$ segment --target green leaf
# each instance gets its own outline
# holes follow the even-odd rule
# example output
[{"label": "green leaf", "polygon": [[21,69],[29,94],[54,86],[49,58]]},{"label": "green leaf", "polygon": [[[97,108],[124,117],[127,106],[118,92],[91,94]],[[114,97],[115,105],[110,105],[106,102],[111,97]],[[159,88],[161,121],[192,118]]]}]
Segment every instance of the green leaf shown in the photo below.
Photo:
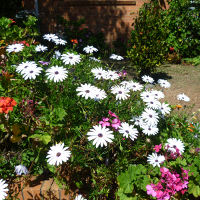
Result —
[{"label": "green leaf", "polygon": [[116,195],[117,193],[117,195],[120,199],[121,200],[137,200],[137,197],[129,197],[125,194],[123,193],[123,189],[121,188],[117,191]]},{"label": "green leaf", "polygon": [[53,165],[51,165],[47,163],[47,166],[50,172],[55,173],[56,171],[56,167]]},{"label": "green leaf", "polygon": [[189,194],[193,194],[195,198],[196,197],[199,197],[200,195],[200,187],[197,185],[193,184],[189,184],[188,194],[189,192]]},{"label": "green leaf", "polygon": [[34,134],[29,137],[30,138],[34,139],[35,138],[42,142],[46,145],[51,141],[51,135],[50,135],[46,133],[42,134]]},{"label": "green leaf", "polygon": [[132,193],[134,186],[133,188],[132,180],[127,172],[125,172],[118,176],[117,180],[118,180],[120,187],[121,188],[123,189],[124,193]]},{"label": "green leaf", "polygon": [[54,112],[55,112],[55,113],[58,118],[58,120],[61,120],[59,121],[63,120],[66,115],[67,114],[63,108],[56,108]]}]

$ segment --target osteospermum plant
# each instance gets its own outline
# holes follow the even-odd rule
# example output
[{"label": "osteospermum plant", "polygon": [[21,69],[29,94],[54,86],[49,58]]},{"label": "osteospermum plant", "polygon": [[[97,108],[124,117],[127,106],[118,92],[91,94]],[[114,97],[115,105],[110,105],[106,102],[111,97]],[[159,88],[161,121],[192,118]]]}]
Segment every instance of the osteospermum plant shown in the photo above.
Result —
[{"label": "osteospermum plant", "polygon": [[[199,153],[196,149],[200,146],[198,127],[193,129],[194,135],[188,128],[189,122],[184,118],[178,118],[170,113],[176,108],[164,101],[165,89],[170,90],[170,84],[167,80],[161,79],[157,83],[162,87],[162,91],[154,88],[155,80],[147,74],[142,77],[140,82],[133,79],[128,78],[127,73],[120,69],[115,69],[107,64],[103,64],[99,58],[90,56],[100,50],[90,44],[83,47],[76,43],[78,51],[74,48],[70,48],[70,39],[54,34],[48,33],[41,36],[41,40],[30,44],[29,46],[8,44],[5,48],[5,58],[1,71],[3,78],[0,79],[1,91],[0,109],[1,129],[0,143],[2,152],[17,152],[12,156],[2,153],[2,158],[0,174],[1,182],[3,186],[2,197],[7,195],[7,181],[10,177],[21,176],[28,174],[41,174],[47,172],[67,185],[69,189],[76,189],[77,194],[72,198],[81,199],[95,199],[102,198],[115,199],[116,194],[120,199],[137,196],[144,199],[158,196],[157,191],[159,187],[157,180],[163,170],[168,171],[163,175],[162,180],[169,184],[166,175],[172,175],[176,176],[183,174],[182,179],[174,182],[182,185],[173,192],[167,187],[162,186],[162,196],[167,195],[172,196],[180,191],[184,199],[191,195],[200,195],[191,189],[196,183],[198,171],[195,167],[199,165],[196,159]],[[124,58],[120,55],[111,54],[109,59],[120,63]],[[135,176],[129,175],[122,181],[120,173],[129,174],[130,169],[134,169]],[[181,101],[188,101],[189,98],[182,93],[177,97]],[[187,184],[187,171],[192,181]],[[188,170],[196,170],[192,176]],[[145,87],[149,84],[153,85],[151,88]],[[73,186],[69,180],[75,183]]]}]

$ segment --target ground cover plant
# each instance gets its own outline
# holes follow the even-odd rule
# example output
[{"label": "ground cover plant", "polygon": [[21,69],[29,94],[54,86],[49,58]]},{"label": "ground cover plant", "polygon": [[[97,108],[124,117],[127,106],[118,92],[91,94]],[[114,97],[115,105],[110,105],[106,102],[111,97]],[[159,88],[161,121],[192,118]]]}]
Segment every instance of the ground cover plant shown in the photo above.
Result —
[{"label": "ground cover plant", "polygon": [[[56,35],[47,33],[38,38],[25,35],[16,42],[14,35],[12,40],[5,38],[1,46],[3,52],[1,56],[0,103],[0,137],[1,149],[0,162],[0,199],[8,198],[13,199],[9,185],[18,177],[24,176],[28,178],[32,175],[47,174],[55,179],[60,186],[64,184],[67,192],[78,191],[73,197],[77,199],[120,199],[124,200],[139,199],[198,199],[200,195],[200,162],[199,158],[200,134],[200,125],[198,120],[189,120],[186,115],[178,116],[175,112],[190,101],[190,97],[182,93],[176,95],[180,105],[170,105],[164,101],[165,91],[170,89],[171,84],[165,79],[155,80],[147,74],[140,77],[140,82],[128,79],[126,70],[113,70],[113,66],[104,64],[92,55],[99,50],[95,47],[90,45],[82,48],[82,53],[77,53],[69,41]],[[3,18],[1,23],[7,23],[7,29],[11,34],[14,28],[12,20]],[[120,55],[112,54],[109,59],[121,62],[124,58]],[[154,89],[155,84],[159,89]]]}]

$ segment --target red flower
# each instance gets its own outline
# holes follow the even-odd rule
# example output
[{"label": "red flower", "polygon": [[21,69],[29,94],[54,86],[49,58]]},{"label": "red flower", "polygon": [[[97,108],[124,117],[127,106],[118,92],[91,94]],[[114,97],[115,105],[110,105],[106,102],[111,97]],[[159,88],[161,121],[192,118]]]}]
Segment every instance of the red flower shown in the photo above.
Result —
[{"label": "red flower", "polygon": [[74,44],[78,44],[78,40],[76,39],[71,39],[71,42]]},{"label": "red flower", "polygon": [[13,19],[9,18],[12,22],[12,23],[16,23]]},{"label": "red flower", "polygon": [[170,47],[170,51],[174,51],[174,47]]},{"label": "red flower", "polygon": [[28,43],[25,41],[14,41],[13,44],[21,44],[25,45],[29,47],[30,46],[29,43]]},{"label": "red flower", "polygon": [[18,104],[17,103],[13,98],[7,97],[0,97],[0,113],[6,113],[6,114],[10,111],[12,111],[14,106]]}]

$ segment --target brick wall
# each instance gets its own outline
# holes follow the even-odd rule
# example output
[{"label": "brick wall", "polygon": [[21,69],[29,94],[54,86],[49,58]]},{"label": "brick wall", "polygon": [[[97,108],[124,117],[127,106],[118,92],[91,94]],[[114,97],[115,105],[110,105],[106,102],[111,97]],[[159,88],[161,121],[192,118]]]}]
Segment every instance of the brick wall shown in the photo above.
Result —
[{"label": "brick wall", "polygon": [[[146,0],[78,0],[38,0],[39,10],[39,14],[41,22],[41,31],[46,33],[48,32],[52,32],[56,33],[59,29],[59,28],[56,22],[56,16],[58,15],[63,17],[68,20],[76,20],[81,18],[85,19],[86,26],[93,32],[103,32],[105,36],[107,42],[111,42],[117,39],[121,39],[126,41],[128,37],[129,38],[132,27],[133,20],[137,15],[139,9]],[[34,10],[34,0],[24,0],[24,8],[30,9],[31,5]],[[130,13],[135,12],[132,14]]]}]

